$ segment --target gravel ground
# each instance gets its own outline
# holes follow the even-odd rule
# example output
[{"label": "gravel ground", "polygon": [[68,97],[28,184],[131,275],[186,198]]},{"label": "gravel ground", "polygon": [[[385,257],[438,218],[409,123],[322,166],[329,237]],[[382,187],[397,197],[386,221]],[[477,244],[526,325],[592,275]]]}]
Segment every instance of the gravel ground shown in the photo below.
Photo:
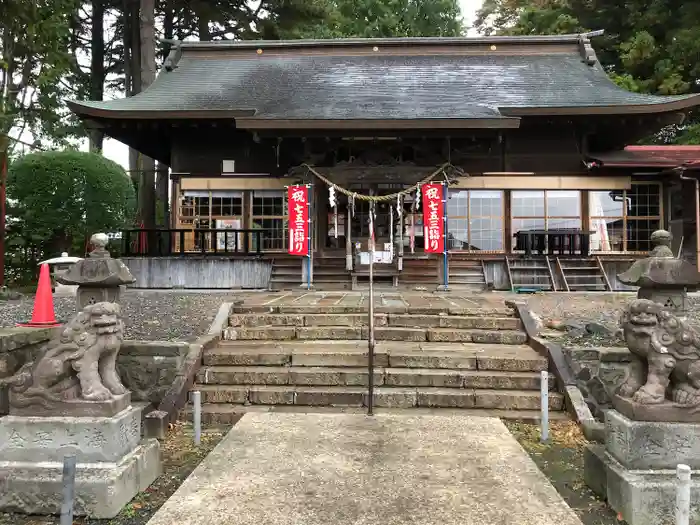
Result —
[{"label": "gravel ground", "polygon": [[[625,346],[623,341],[615,333],[619,328],[619,321],[622,312],[637,295],[633,293],[578,294],[562,293],[543,293],[539,294],[517,296],[518,300],[525,301],[533,312],[539,316],[543,323],[545,331],[544,335],[550,339],[558,339],[571,345],[588,346]],[[562,331],[546,330],[556,324],[566,324],[583,327],[588,323],[597,323],[607,328],[609,333],[595,334],[583,333],[579,330]],[[690,309],[687,317],[693,324],[700,325],[700,295],[693,294],[689,296]]]},{"label": "gravel ground", "polygon": [[[223,293],[148,292],[127,290],[121,297],[125,326],[125,338],[133,340],[192,341],[207,332],[222,303],[234,300],[234,295]],[[34,295],[27,295],[18,300],[0,301],[0,327],[13,327],[18,323],[30,320],[33,308]],[[54,297],[54,306],[56,317],[59,321],[66,322],[76,313],[75,297]]]}]

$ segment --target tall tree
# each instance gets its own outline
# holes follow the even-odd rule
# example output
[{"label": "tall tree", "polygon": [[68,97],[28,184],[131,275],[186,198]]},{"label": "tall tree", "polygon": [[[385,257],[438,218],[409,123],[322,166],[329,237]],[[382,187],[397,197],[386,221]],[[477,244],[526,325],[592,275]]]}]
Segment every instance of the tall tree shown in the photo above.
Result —
[{"label": "tall tree", "polygon": [[[700,3],[677,0],[629,0],[625,2],[614,0],[486,0],[477,15],[475,26],[481,33],[522,35],[571,33],[601,29],[605,29],[605,36],[595,39],[598,56],[612,80],[630,91],[668,95],[700,91]],[[692,121],[682,129],[666,130],[656,140],[675,141],[697,140],[700,135],[700,128]]]},{"label": "tall tree", "polygon": [[[141,53],[140,92],[152,85],[156,75],[156,44],[155,21],[155,0],[140,0],[140,49]],[[139,158],[138,169],[140,176],[139,181],[138,202],[139,218],[147,229],[155,227],[156,216],[155,207],[155,160],[140,154]]]},{"label": "tall tree", "polygon": [[319,38],[361,37],[369,38],[402,37],[461,36],[464,31],[458,0],[330,0],[328,6],[328,16],[324,21],[300,24],[291,31],[292,36],[304,38],[312,37]]}]

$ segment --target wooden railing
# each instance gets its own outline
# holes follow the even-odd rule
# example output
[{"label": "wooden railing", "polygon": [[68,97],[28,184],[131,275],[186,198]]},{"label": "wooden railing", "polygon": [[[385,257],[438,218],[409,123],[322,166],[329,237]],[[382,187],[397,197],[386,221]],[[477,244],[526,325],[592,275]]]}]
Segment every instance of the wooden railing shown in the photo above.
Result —
[{"label": "wooden railing", "polygon": [[590,252],[590,237],[592,232],[583,231],[579,229],[552,229],[550,230],[523,230],[515,233],[516,242],[515,251],[524,251],[526,256],[530,256],[534,254],[545,255],[579,255],[586,258]]},{"label": "wooden railing", "polygon": [[147,257],[196,255],[201,256],[255,255],[261,254],[264,231],[253,229],[131,229],[122,231],[122,245],[121,256],[138,256]]}]

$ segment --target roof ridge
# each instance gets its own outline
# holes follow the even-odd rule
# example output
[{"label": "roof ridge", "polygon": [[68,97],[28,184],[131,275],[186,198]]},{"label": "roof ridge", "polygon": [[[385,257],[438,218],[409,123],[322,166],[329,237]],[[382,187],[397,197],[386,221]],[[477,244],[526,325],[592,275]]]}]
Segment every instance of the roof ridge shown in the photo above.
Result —
[{"label": "roof ridge", "polygon": [[257,48],[322,47],[366,45],[447,45],[473,45],[499,43],[504,44],[538,43],[543,44],[572,43],[590,42],[590,37],[597,36],[603,31],[594,31],[594,32],[557,35],[538,35],[455,37],[409,37],[387,38],[357,38],[289,40],[241,40],[237,41],[225,40],[210,41],[176,40],[163,39],[161,42],[170,44],[174,47],[185,48],[213,49],[215,48],[236,49]]}]

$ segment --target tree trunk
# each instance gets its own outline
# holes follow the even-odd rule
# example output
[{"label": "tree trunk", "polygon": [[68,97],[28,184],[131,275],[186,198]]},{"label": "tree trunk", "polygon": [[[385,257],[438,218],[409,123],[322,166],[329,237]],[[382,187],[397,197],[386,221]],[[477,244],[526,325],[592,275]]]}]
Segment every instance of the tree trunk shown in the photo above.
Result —
[{"label": "tree trunk", "polygon": [[[140,53],[139,0],[124,0],[124,52],[125,74],[125,88],[127,97],[133,96],[140,91],[141,78],[140,73]],[[129,173],[138,196],[139,190],[139,169],[138,152],[129,147]],[[138,217],[141,218],[140,209],[138,211]]]},{"label": "tree trunk", "polygon": [[[90,99],[102,101],[104,97],[105,63],[104,19],[105,11],[104,0],[92,0],[91,48],[91,66],[90,89]],[[102,153],[104,138],[104,134],[100,128],[90,130],[90,150]]]},{"label": "tree trunk", "polygon": [[197,19],[199,37],[200,41],[211,41],[211,35],[209,27],[209,9],[207,4],[205,1],[199,0],[194,4],[194,8]]},{"label": "tree trunk", "polygon": [[158,161],[156,177],[156,190],[157,202],[158,202],[162,212],[162,226],[168,229],[170,224],[169,209],[169,166]]},{"label": "tree trunk", "polygon": [[[140,90],[142,91],[152,84],[156,75],[156,61],[155,57],[156,47],[155,24],[155,0],[141,0],[140,25],[140,52],[141,79]],[[155,160],[140,154],[141,160],[139,168],[140,173],[139,196],[138,194],[140,216],[146,228],[154,228],[156,223],[155,210]]]},{"label": "tree trunk", "polygon": [[[172,40],[174,37],[174,11],[172,3],[172,0],[166,0],[165,3],[164,8],[163,31],[165,40]],[[162,56],[162,60],[164,61],[170,53],[171,45],[167,43],[163,45]]]}]

